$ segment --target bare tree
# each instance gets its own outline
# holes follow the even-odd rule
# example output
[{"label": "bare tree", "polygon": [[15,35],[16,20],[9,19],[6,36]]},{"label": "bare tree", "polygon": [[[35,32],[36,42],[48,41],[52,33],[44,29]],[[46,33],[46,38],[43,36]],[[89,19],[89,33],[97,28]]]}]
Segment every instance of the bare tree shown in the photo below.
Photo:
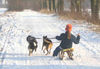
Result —
[{"label": "bare tree", "polygon": [[[41,8],[40,4],[41,6],[40,1],[43,1],[41,0],[36,0],[38,1],[34,0],[7,0],[8,2],[8,9],[12,11],[19,11],[25,9],[39,10]],[[46,0],[44,2],[44,6],[45,4],[45,2]],[[45,5],[44,7],[46,7]]]},{"label": "bare tree", "polygon": [[70,1],[71,5],[71,11],[72,13],[75,12],[75,0],[70,0],[71,2]]},{"label": "bare tree", "polygon": [[76,6],[76,12],[80,13],[81,11],[81,1],[83,0],[75,0]]},{"label": "bare tree", "polygon": [[98,20],[99,18],[99,0],[91,0],[91,11],[92,19],[94,20]]},{"label": "bare tree", "polygon": [[58,11],[57,9],[58,13],[62,13],[64,10],[64,0],[58,0],[57,5],[58,3],[57,7]]}]

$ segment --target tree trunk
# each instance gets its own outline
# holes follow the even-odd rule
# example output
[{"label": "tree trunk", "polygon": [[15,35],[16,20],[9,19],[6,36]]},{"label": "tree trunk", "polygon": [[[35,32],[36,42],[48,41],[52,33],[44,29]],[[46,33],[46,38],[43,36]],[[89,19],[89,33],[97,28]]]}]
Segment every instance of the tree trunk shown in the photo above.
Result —
[{"label": "tree trunk", "polygon": [[46,1],[47,5],[47,9],[49,12],[49,0]]},{"label": "tree trunk", "polygon": [[61,5],[60,6],[60,12],[62,13],[64,10],[64,0],[60,0]]},{"label": "tree trunk", "polygon": [[51,11],[53,11],[53,0],[51,0]]},{"label": "tree trunk", "polygon": [[57,14],[57,10],[58,6],[57,8],[58,4],[58,0],[55,0],[55,11]]},{"label": "tree trunk", "polygon": [[47,7],[47,5],[46,0],[44,0],[43,5],[45,10]]},{"label": "tree trunk", "polygon": [[53,0],[53,11],[55,11],[55,0]]},{"label": "tree trunk", "polygon": [[75,11],[75,0],[71,0],[71,12],[74,13]]},{"label": "tree trunk", "polygon": [[39,8],[43,9],[43,0],[40,0],[40,5],[41,7]]},{"label": "tree trunk", "polygon": [[76,5],[76,12],[81,13],[81,0],[77,0],[75,1]]},{"label": "tree trunk", "polygon": [[58,2],[57,9],[59,10],[57,10],[60,15],[64,10],[64,0],[58,0]]},{"label": "tree trunk", "polygon": [[99,19],[99,0],[91,0],[91,14],[93,21],[95,21]]}]

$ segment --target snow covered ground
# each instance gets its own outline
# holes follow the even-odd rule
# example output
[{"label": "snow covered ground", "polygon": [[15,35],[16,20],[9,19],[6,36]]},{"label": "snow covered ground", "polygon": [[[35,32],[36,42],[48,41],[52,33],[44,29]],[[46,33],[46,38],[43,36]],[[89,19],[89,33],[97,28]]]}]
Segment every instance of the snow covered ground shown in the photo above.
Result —
[{"label": "snow covered ground", "polygon": [[0,15],[4,13],[6,10],[7,12],[7,8],[0,8]]},{"label": "snow covered ground", "polygon": [[[3,51],[0,51],[0,69],[37,69],[74,69],[100,69],[100,33],[96,33],[87,28],[91,26],[92,25],[89,25],[84,21],[66,20],[68,21],[61,20],[54,14],[46,15],[48,14],[41,14],[41,13],[29,10],[26,10],[22,12],[16,12],[8,13],[4,16],[0,16],[0,48],[3,48]],[[68,58],[67,58],[63,60],[62,61],[57,58],[52,57],[52,53],[50,55],[46,56],[46,55],[42,53],[41,48],[42,44],[42,38],[45,34],[46,35],[50,38],[51,38],[61,34],[59,33],[65,32],[65,25],[69,23],[73,25],[73,28],[72,33],[76,36],[79,32],[81,36],[81,40],[79,44],[77,45],[73,44],[74,52],[74,60],[68,60]],[[29,35],[31,35],[36,37],[37,38],[41,38],[41,39],[37,39],[38,43],[38,47],[37,52],[35,52],[34,51],[33,56],[28,56],[28,48],[27,50],[28,44],[25,38]],[[53,43],[53,45],[52,52],[53,52],[55,48],[59,45],[60,42],[55,39],[52,39]]]}]

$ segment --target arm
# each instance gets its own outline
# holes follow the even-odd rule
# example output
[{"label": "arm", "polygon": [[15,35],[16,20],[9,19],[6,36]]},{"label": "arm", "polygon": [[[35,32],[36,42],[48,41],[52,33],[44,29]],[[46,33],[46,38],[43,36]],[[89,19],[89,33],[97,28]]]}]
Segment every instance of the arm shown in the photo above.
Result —
[{"label": "arm", "polygon": [[60,36],[56,36],[57,41],[58,40],[62,40],[64,36],[64,34],[63,32]]},{"label": "arm", "polygon": [[71,37],[72,37],[72,42],[75,42],[73,43],[78,44],[80,40],[80,36],[79,34],[76,38],[73,34]]}]

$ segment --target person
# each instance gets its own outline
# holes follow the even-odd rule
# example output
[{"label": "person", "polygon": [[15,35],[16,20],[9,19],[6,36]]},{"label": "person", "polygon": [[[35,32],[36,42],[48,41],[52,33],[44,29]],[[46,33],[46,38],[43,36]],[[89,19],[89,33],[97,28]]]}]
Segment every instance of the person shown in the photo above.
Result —
[{"label": "person", "polygon": [[[76,37],[71,33],[72,29],[72,25],[71,24],[67,24],[65,30],[66,32],[61,34],[60,36],[56,36],[56,37],[57,40],[61,40],[61,42],[59,46],[54,50],[53,55],[53,56],[57,56],[59,52],[63,49],[67,49],[72,48],[72,43],[75,42],[73,43],[78,44],[80,40],[80,34],[76,35],[78,36]],[[72,59],[72,58],[71,57],[71,59]]]}]

